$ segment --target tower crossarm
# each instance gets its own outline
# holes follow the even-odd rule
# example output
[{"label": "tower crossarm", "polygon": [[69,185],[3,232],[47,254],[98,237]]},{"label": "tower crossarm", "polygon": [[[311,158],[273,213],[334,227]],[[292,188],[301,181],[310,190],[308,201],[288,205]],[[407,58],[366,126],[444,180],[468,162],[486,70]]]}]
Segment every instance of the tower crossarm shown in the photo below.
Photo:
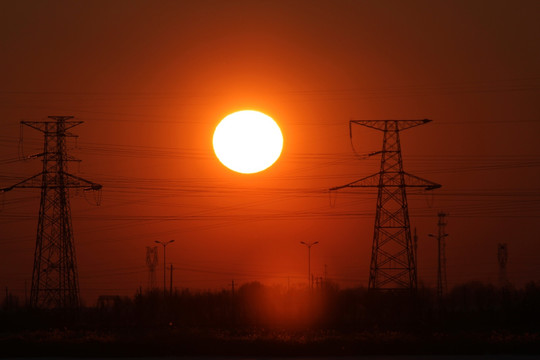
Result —
[{"label": "tower crossarm", "polygon": [[15,188],[41,188],[42,184],[41,178],[43,174],[44,173],[39,173],[35,175],[21,181],[13,185],[0,189],[0,191],[5,192],[9,191]]},{"label": "tower crossarm", "polygon": [[100,190],[102,187],[102,185],[98,184],[77,176],[68,173],[64,173],[68,180],[69,179],[66,184],[66,187],[73,188],[82,188],[85,190]]},{"label": "tower crossarm", "polygon": [[[408,187],[423,188],[426,190],[432,190],[440,188],[441,185],[405,172],[400,173],[396,172],[384,172],[383,174],[379,173],[374,174],[344,185],[330,188],[330,191],[333,191],[348,187],[355,188],[367,188],[390,187]],[[403,175],[404,185],[401,181],[401,175]],[[384,176],[382,184],[381,182],[381,176]]]},{"label": "tower crossarm", "polygon": [[337,186],[330,188],[330,191],[333,191],[342,189],[348,187],[375,187],[379,186],[379,173],[371,175],[370,175],[354,181],[345,185]]},{"label": "tower crossarm", "polygon": [[424,124],[433,121],[428,119],[423,119],[419,120],[350,120],[349,125],[350,130],[353,124],[357,124],[360,125],[377,130],[383,131],[394,130],[400,131],[404,130]]},{"label": "tower crossarm", "polygon": [[410,187],[425,188],[425,190],[432,190],[436,189],[441,188],[441,185],[414,175],[404,172],[403,175],[404,175],[405,185],[406,187]]},{"label": "tower crossarm", "polygon": [[[66,188],[82,188],[86,190],[100,190],[102,187],[102,185],[95,183],[74,175],[63,172],[64,182],[62,186]],[[15,188],[42,188],[43,184],[42,179],[45,174],[44,172],[41,172],[6,188],[1,188],[0,191],[5,192],[9,191]],[[49,188],[53,188],[61,185],[60,184],[54,184],[54,182],[47,185]]]},{"label": "tower crossarm", "polygon": [[380,175],[379,173],[375,173],[377,174],[370,175],[347,184],[330,188],[329,190],[332,191],[338,190],[349,187],[378,187]]},{"label": "tower crossarm", "polygon": [[73,135],[65,131],[83,123],[83,121],[79,121],[69,120],[75,118],[72,116],[49,116],[48,118],[52,120],[42,121],[21,121],[21,125],[22,124],[47,134],[52,134],[56,132],[56,126],[59,120],[61,120],[64,126],[63,131],[64,131],[63,136],[68,136],[72,137]]}]

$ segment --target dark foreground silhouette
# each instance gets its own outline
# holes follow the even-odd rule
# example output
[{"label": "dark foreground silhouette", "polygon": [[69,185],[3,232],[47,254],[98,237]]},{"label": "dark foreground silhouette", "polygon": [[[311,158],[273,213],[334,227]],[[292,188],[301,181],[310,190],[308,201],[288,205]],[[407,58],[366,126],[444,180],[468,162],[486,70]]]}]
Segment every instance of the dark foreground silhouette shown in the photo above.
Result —
[{"label": "dark foreground silhouette", "polygon": [[479,283],[470,283],[458,286],[442,298],[437,298],[431,289],[419,289],[415,294],[388,292],[369,292],[364,288],[339,290],[333,283],[322,283],[319,288],[286,290],[253,282],[242,285],[233,295],[231,291],[213,292],[193,292],[185,290],[165,295],[161,291],[139,292],[133,297],[101,297],[96,307],[84,307],[77,310],[38,310],[20,306],[17,298],[6,296],[0,314],[0,347],[3,356],[138,356],[197,355],[324,356],[378,354],[540,354],[540,286],[532,282],[522,289],[500,288]]}]

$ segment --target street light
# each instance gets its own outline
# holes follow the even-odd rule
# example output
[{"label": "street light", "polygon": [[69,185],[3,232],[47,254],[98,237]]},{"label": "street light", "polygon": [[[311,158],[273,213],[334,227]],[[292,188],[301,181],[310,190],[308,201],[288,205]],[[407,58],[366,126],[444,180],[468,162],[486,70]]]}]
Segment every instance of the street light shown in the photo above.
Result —
[{"label": "street light", "polygon": [[312,289],[310,288],[312,287],[311,280],[310,261],[310,255],[311,247],[319,243],[318,241],[307,243],[303,241],[301,241],[300,244],[307,246],[308,250],[308,288]]},{"label": "street light", "polygon": [[163,245],[164,250],[163,254],[164,260],[163,259],[164,277],[163,287],[164,291],[164,295],[166,295],[166,246],[171,243],[175,241],[176,240],[162,241],[157,241],[156,239],[155,243],[157,243]]}]

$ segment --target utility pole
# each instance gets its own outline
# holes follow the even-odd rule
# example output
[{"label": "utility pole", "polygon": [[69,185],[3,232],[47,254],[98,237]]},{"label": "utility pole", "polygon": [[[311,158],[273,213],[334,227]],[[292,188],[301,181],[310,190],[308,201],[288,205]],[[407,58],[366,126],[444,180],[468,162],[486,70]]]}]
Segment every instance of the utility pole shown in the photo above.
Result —
[{"label": "utility pole", "polygon": [[299,242],[304,245],[308,248],[308,288],[310,289],[313,287],[311,275],[310,264],[310,257],[311,247],[319,243],[318,241],[313,242],[309,242],[307,243],[303,241]]},{"label": "utility pole", "polygon": [[400,131],[425,124],[432,120],[351,120],[349,124],[350,136],[352,140],[352,125],[356,124],[383,132],[383,143],[382,150],[369,155],[381,154],[380,172],[360,179],[345,185],[334,187],[329,190],[333,191],[348,187],[353,188],[377,188],[378,190],[369,281],[369,290],[404,290],[415,291],[417,287],[417,275],[416,262],[412,245],[408,207],[406,192],[407,187],[423,188],[427,190],[438,189],[441,185],[404,172],[403,167],[400,139]]},{"label": "utility pole", "polygon": [[74,121],[72,116],[50,116],[44,121],[21,121],[21,125],[27,126],[44,133],[43,152],[30,158],[42,157],[42,172],[9,187],[0,190],[5,192],[17,188],[41,188],[41,196],[30,297],[30,306],[42,308],[76,308],[80,305],[79,292],[79,286],[69,199],[69,188],[81,188],[85,190],[100,190],[102,186],[74,175],[67,172],[68,162],[75,161],[80,161],[68,155],[66,141],[67,137],[77,137],[67,130],[84,123],[80,121]]},{"label": "utility pole", "polygon": [[162,241],[155,240],[155,243],[161,244],[163,247],[163,288],[164,296],[166,296],[166,246],[175,241],[176,240]]},{"label": "utility pole", "polygon": [[[446,224],[445,220],[446,214],[443,212],[438,212],[438,233],[437,237],[438,247],[438,262],[437,285],[437,297],[440,301],[447,290],[446,263],[446,256],[445,252],[446,244],[445,238],[449,235],[445,233],[445,228]],[[431,237],[435,237],[432,233],[427,235]]]}]

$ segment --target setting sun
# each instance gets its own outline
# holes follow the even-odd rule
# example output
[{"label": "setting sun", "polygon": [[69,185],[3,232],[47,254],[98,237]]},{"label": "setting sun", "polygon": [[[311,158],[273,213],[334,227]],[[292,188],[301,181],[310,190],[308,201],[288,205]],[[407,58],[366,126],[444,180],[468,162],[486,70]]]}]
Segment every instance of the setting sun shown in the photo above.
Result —
[{"label": "setting sun", "polygon": [[257,111],[245,110],[233,113],[225,117],[216,128],[213,137],[213,145],[215,153],[220,162],[228,168],[237,172],[247,174],[259,172],[268,168],[278,159],[281,153],[283,145],[283,137],[280,129],[276,122],[269,116]]}]

